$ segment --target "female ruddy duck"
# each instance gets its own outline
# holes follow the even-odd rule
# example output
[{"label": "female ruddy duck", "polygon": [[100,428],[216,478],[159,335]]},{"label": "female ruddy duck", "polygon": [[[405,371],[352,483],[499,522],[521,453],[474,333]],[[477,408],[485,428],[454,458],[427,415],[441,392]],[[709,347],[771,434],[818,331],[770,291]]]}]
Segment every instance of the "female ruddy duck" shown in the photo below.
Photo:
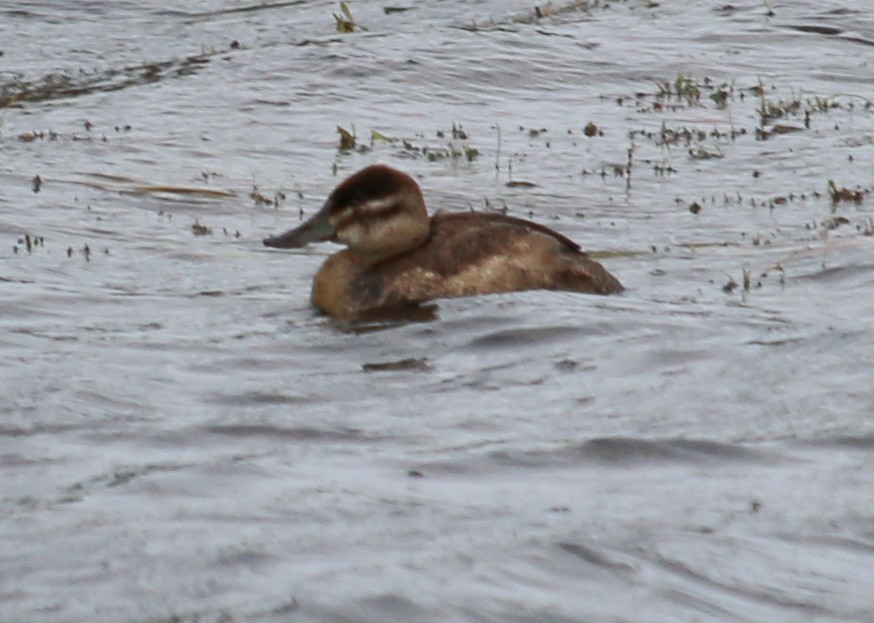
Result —
[{"label": "female ruddy duck", "polygon": [[562,290],[599,294],[622,292],[623,286],[597,262],[589,258],[575,242],[540,224],[499,214],[474,212],[454,213],[438,212],[429,219],[420,187],[410,176],[384,165],[372,165],[347,178],[330,194],[321,210],[298,228],[262,241],[269,248],[298,248],[315,241],[335,241],[349,247],[329,257],[315,276],[311,297],[313,304],[336,319],[351,319],[371,311],[417,304],[434,299],[537,289]]}]

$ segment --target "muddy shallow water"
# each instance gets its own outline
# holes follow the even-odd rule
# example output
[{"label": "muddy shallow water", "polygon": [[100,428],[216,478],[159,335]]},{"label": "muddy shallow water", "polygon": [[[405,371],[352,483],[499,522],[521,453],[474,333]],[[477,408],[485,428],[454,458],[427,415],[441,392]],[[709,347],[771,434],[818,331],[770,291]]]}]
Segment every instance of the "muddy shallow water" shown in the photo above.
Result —
[{"label": "muddy shallow water", "polygon": [[[36,621],[871,621],[874,538],[874,399],[868,374],[874,345],[874,107],[874,22],[865,2],[598,2],[587,8],[557,2],[536,13],[524,2],[351,3],[354,33],[337,32],[334,2],[252,3],[206,0],[176,9],[157,2],[99,3],[11,2],[0,9],[0,481],[0,619]],[[628,288],[615,298],[539,292],[439,301],[433,318],[362,326],[335,325],[308,304],[310,280],[332,245],[285,253],[264,249],[259,241],[313,213],[340,178],[372,162],[386,162],[418,177],[432,209],[505,211],[552,226],[593,252]],[[356,148],[340,151],[337,125],[355,133]]]}]

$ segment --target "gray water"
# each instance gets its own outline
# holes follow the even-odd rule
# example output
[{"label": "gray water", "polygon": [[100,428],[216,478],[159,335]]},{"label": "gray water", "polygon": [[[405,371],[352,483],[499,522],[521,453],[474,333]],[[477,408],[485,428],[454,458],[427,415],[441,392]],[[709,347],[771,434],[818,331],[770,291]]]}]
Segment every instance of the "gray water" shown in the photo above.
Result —
[{"label": "gray water", "polygon": [[[874,334],[874,196],[874,21],[867,0],[828,1],[746,2],[599,2],[578,11],[556,2],[538,18],[529,2],[350,3],[353,18],[367,31],[337,32],[335,2],[12,2],[0,9],[0,621],[232,621],[799,622],[874,620],[874,396],[870,381]],[[432,320],[337,326],[308,304],[311,277],[334,247],[327,244],[296,252],[267,251],[259,241],[312,213],[341,178],[372,162],[389,163],[418,177],[432,210],[500,209],[550,225],[594,253],[628,288],[616,298],[537,292],[440,301]],[[355,132],[361,150],[339,151],[338,125]]]}]

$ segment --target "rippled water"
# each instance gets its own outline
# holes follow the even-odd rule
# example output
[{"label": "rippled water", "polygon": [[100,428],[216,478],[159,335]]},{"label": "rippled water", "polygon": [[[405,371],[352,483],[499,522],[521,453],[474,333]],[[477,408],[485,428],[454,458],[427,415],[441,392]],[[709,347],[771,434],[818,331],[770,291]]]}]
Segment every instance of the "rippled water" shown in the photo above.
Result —
[{"label": "rippled water", "polygon": [[[874,426],[869,371],[874,344],[873,259],[874,114],[871,85],[874,24],[867,2],[599,2],[583,11],[556,2],[536,16],[524,2],[351,3],[358,32],[337,33],[333,2],[153,2],[13,2],[0,6],[0,391],[0,619],[12,621],[874,621]],[[264,249],[259,241],[311,214],[341,177],[371,162],[387,162],[419,177],[432,209],[500,209],[550,225],[595,252],[629,289],[615,298],[536,292],[439,302],[434,320],[340,327],[310,308],[309,285],[330,244],[291,254]],[[337,125],[354,131],[362,148],[340,153]]]}]

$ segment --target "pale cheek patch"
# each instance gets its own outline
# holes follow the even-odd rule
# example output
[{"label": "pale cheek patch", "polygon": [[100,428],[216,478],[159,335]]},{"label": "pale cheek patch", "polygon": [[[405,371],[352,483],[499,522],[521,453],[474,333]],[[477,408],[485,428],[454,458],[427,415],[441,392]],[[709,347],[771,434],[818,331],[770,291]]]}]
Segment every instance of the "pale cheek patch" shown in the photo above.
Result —
[{"label": "pale cheek patch", "polygon": [[363,214],[372,215],[381,215],[394,209],[397,203],[396,199],[392,198],[386,198],[382,199],[371,200],[358,204],[355,210]]},{"label": "pale cheek patch", "polygon": [[353,248],[361,246],[364,242],[369,237],[362,226],[355,224],[343,227],[343,229],[338,232],[338,240]]}]

